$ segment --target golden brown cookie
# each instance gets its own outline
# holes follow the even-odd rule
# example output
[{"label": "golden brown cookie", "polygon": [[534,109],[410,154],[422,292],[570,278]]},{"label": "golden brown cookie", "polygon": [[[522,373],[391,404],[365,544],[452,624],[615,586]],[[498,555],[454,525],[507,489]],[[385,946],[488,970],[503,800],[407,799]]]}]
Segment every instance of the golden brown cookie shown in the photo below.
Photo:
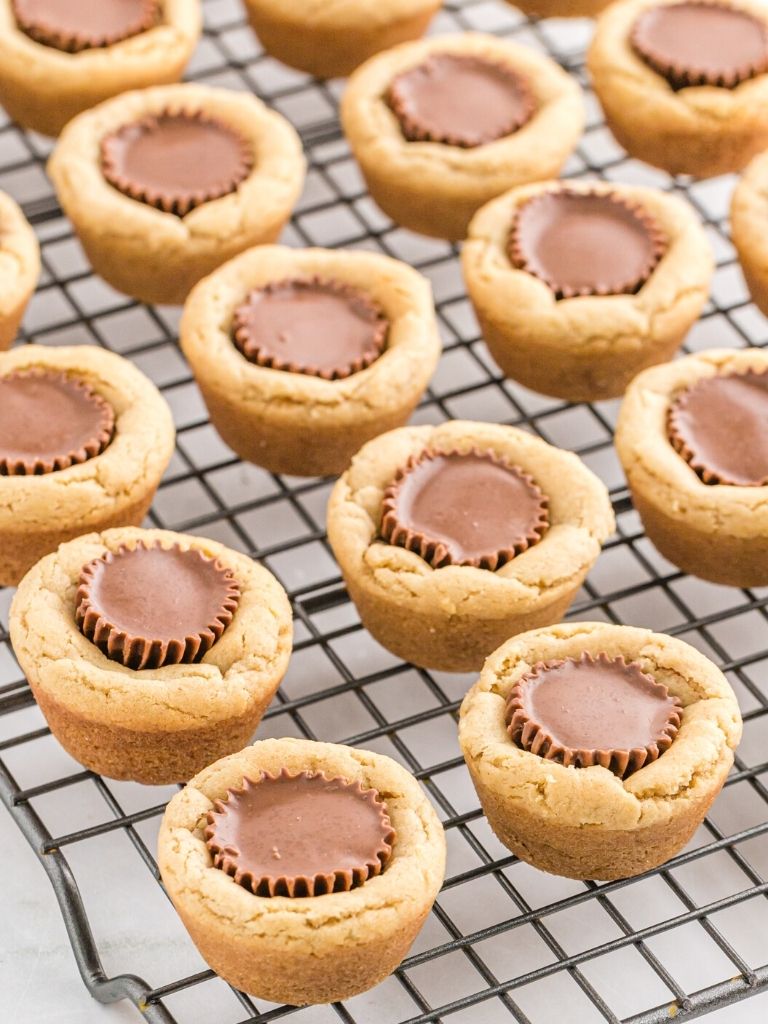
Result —
[{"label": "golden brown cookie", "polygon": [[407,265],[379,254],[263,246],[242,254],[199,284],[187,302],[180,330],[181,344],[203,394],[213,423],[226,442],[243,458],[281,474],[320,475],[341,473],[359,447],[371,438],[406,422],[422,395],[439,359],[440,345],[429,282]]},{"label": "golden brown cookie", "polygon": [[0,192],[0,350],[8,349],[15,339],[21,321],[40,274],[40,251],[35,234],[17,204],[6,194]]},{"label": "golden brown cookie", "polygon": [[200,0],[104,0],[97,4],[26,0],[0,0],[0,98],[9,115],[22,126],[49,135],[57,135],[74,116],[117,94],[133,89],[179,81],[199,38],[202,21]]},{"label": "golden brown cookie", "polygon": [[534,390],[573,401],[592,401],[621,395],[632,378],[645,367],[671,358],[705,305],[714,264],[710,245],[695,213],[684,201],[654,189],[592,182],[538,183],[518,188],[488,203],[473,219],[462,255],[464,278],[487,345],[504,374]]},{"label": "golden brown cookie", "polygon": [[160,785],[183,781],[217,758],[240,748],[252,736],[286,669],[291,648],[292,626],[290,606],[282,588],[267,569],[216,542],[165,531],[124,528],[78,537],[39,562],[22,580],[12,605],[10,628],[14,651],[54,735],[71,755],[91,770],[110,777]]},{"label": "golden brown cookie", "polygon": [[768,316],[768,154],[761,154],[750,163],[734,191],[731,208],[731,236],[738,253],[742,269],[753,300],[762,312]]},{"label": "golden brown cookie", "polygon": [[473,215],[481,205],[512,187],[557,176],[575,146],[583,128],[584,112],[578,85],[550,59],[515,43],[479,33],[464,33],[402,45],[369,60],[351,78],[342,101],[341,113],[344,130],[374,200],[396,223],[425,234],[448,239],[463,239]]},{"label": "golden brown cookie", "polygon": [[[517,856],[543,870],[573,878],[606,880],[627,877],[655,868],[680,851],[692,837],[726,779],[742,730],[737,700],[724,676],[714,664],[686,643],[648,630],[601,623],[574,622],[528,632],[503,644],[486,662],[481,677],[462,702],[459,729],[460,744],[484,811],[496,835]],[[531,726],[525,733],[520,725],[531,714],[537,725],[550,728],[544,744]],[[608,758],[614,745],[630,747],[633,757]],[[578,757],[564,756],[563,748],[575,743],[588,745]],[[621,692],[622,715],[615,715],[615,693]]]},{"label": "golden brown cookie", "polygon": [[[390,432],[364,446],[334,488],[328,506],[328,537],[350,593],[365,627],[386,649],[419,666],[448,671],[478,671],[487,655],[512,634],[561,620],[613,528],[614,520],[606,489],[578,458],[513,427],[454,420],[437,426],[409,427]],[[458,455],[457,465],[445,465],[445,457]]]},{"label": "golden brown cookie", "polygon": [[572,18],[595,17],[613,0],[513,0],[505,0],[510,4],[528,15],[543,18]]},{"label": "golden brown cookie", "polygon": [[75,228],[95,271],[114,287],[144,302],[181,304],[192,286],[222,263],[252,245],[275,241],[286,223],[303,185],[305,163],[297,134],[287,121],[252,95],[200,85],[186,84],[130,92],[112,99],[77,117],[62,135],[47,166],[60,201]]},{"label": "golden brown cookie", "polygon": [[[431,908],[444,877],[445,841],[442,826],[415,778],[387,756],[344,746],[296,739],[268,739],[223,759],[200,773],[168,805],[159,837],[158,863],[166,889],[202,956],[227,982],[264,1000],[299,1005],[344,1000],[379,983],[401,963]],[[266,807],[254,806],[265,773],[274,780],[284,773],[295,779],[305,773],[337,781],[335,803],[324,804],[325,815],[319,819],[311,791],[304,796],[295,825],[277,811],[270,816]],[[332,882],[337,860],[350,865],[374,861],[378,850],[383,864],[351,888]],[[286,869],[306,876],[295,897],[287,895],[288,885],[258,886],[265,874],[278,882]],[[365,799],[339,802],[342,789],[362,791]],[[229,839],[231,854],[220,856],[221,838]],[[324,885],[306,886],[318,873]],[[359,850],[361,831],[370,849]],[[362,816],[362,831],[349,827]],[[379,831],[382,812],[390,824]],[[272,888],[280,894],[263,895]]]}]

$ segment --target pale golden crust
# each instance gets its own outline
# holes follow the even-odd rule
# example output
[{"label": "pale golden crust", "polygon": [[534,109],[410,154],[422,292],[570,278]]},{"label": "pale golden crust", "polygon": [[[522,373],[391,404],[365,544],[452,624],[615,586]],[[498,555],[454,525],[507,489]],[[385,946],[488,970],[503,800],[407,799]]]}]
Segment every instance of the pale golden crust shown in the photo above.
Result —
[{"label": "pale golden crust", "polygon": [[8,348],[14,340],[26,306],[35,288],[40,272],[40,254],[36,236],[17,204],[5,193],[0,192],[0,351]]},{"label": "pale golden crust", "polygon": [[[478,669],[487,655],[504,639],[519,630],[556,621],[565,611],[615,525],[607,490],[579,459],[513,427],[473,422],[452,421],[435,427],[410,427],[391,432],[365,445],[333,489],[328,508],[328,537],[352,596],[368,629],[392,650],[417,664],[455,671]],[[530,474],[549,500],[550,527],[542,540],[495,572],[467,566],[449,566],[435,570],[416,554],[378,539],[383,493],[398,469],[427,447],[439,451],[489,449]]]},{"label": "pale golden crust", "polygon": [[[439,359],[440,345],[429,282],[407,265],[379,254],[263,246],[240,255],[199,284],[187,302],[180,330],[180,342],[208,405],[215,426],[240,455],[274,471],[305,475],[339,473],[346,467],[355,451],[371,437],[406,422],[427,386]],[[329,381],[312,375],[280,371],[250,363],[232,343],[232,314],[251,289],[276,281],[317,274],[361,289],[381,308],[390,323],[386,352],[367,368],[344,379]]]},{"label": "pale golden crust", "polygon": [[753,301],[763,313],[768,315],[768,152],[755,158],[749,165],[734,191],[731,209],[731,233]]},{"label": "pale golden crust", "polygon": [[709,350],[641,373],[629,387],[621,409],[616,432],[616,448],[649,537],[671,561],[687,571],[715,581],[741,586],[766,585],[768,578],[768,487],[746,487],[705,484],[673,447],[668,438],[666,415],[675,396],[701,379],[724,373],[768,370],[768,353],[760,349],[732,350]]},{"label": "pale golden crust", "polygon": [[[47,166],[64,211],[69,215],[95,269],[115,287],[146,302],[181,303],[197,280],[251,245],[274,241],[281,231],[303,186],[305,164],[300,141],[290,124],[253,95],[199,85],[185,84],[133,91],[114,98],[82,114],[66,127]],[[234,193],[199,206],[182,218],[126,197],[108,183],[101,172],[100,145],[103,137],[127,123],[167,109],[201,110],[231,126],[254,148],[254,168]]]},{"label": "pale golden crust", "polygon": [[155,28],[105,48],[95,48],[72,54],[35,42],[17,27],[11,0],[0,0],[0,82],[3,104],[13,118],[25,127],[56,136],[68,121],[77,114],[111,97],[128,90],[173,82],[180,78],[200,35],[202,24],[200,0],[162,0],[162,20]]},{"label": "pale golden crust", "polygon": [[[630,154],[675,174],[684,173],[707,177],[741,169],[755,154],[768,147],[768,74],[744,81],[734,89],[711,87],[693,87],[676,91],[635,53],[628,38],[635,20],[647,8],[677,0],[621,0],[609,5],[600,17],[588,57],[588,64],[594,87],[613,133]],[[768,23],[768,13],[761,0],[734,0],[735,4]]]},{"label": "pale golden crust", "polygon": [[[227,980],[261,998],[289,1003],[314,1003],[343,999],[370,987],[391,972],[403,958],[437,895],[444,874],[445,844],[442,826],[415,779],[392,760],[379,754],[343,746],[292,739],[264,740],[207,768],[168,804],[159,839],[158,861],[166,889],[204,957]],[[207,812],[232,787],[240,785],[244,777],[256,778],[262,770],[275,774],[282,769],[321,771],[375,788],[385,802],[396,834],[392,858],[385,872],[353,891],[300,899],[256,897],[214,866],[202,834]]]},{"label": "pale golden crust", "polygon": [[[583,877],[607,878],[636,873],[665,860],[689,838],[725,779],[742,732],[737,700],[722,673],[709,660],[684,642],[647,630],[600,623],[577,622],[529,632],[507,642],[488,659],[478,682],[468,693],[461,708],[459,736],[465,759],[497,834],[513,842],[517,853],[547,870]],[[505,702],[513,684],[539,661],[579,656],[585,652],[595,655],[603,652],[637,662],[681,700],[684,709],[681,728],[671,747],[661,758],[622,780],[603,767],[572,768],[547,760],[515,746],[506,731]],[[520,842],[518,810],[522,821],[535,826]],[[579,830],[584,830],[584,849],[579,849]],[[677,845],[671,848],[666,836],[672,836]]]},{"label": "pale golden crust", "polygon": [[666,251],[646,284],[634,295],[580,297],[558,301],[546,283],[511,264],[507,252],[508,234],[517,209],[531,197],[560,188],[556,183],[533,184],[512,190],[487,204],[474,216],[462,254],[463,271],[469,293],[492,354],[507,375],[540,392],[575,401],[594,400],[621,395],[632,378],[645,367],[671,358],[696,320],[707,299],[714,261],[710,245],[694,211],[684,201],[651,188],[590,182],[568,182],[568,190],[612,194],[640,206],[653,217],[667,241]]},{"label": "pale golden crust", "polygon": [[[581,134],[585,119],[579,86],[551,60],[526,47],[484,34],[466,33],[405,44],[371,59],[352,76],[343,98],[341,110],[343,128],[365,177],[372,196],[387,214],[398,223],[426,234],[453,239],[464,238],[471,217],[480,206],[511,187],[557,176]],[[505,64],[525,77],[531,86],[537,109],[530,121],[511,136],[471,150],[429,142],[407,142],[384,97],[393,76],[424,61],[430,54],[443,52],[472,54]]]}]

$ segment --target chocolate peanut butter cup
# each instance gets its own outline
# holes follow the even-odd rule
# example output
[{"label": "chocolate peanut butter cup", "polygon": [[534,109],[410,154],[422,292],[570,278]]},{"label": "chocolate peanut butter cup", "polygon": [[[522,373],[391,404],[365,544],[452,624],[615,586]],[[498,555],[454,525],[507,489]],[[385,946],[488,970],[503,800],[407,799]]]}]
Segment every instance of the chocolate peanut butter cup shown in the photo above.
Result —
[{"label": "chocolate peanut butter cup", "polygon": [[101,145],[102,171],[106,180],[123,194],[160,210],[182,217],[198,206],[234,192],[250,173],[254,164],[254,156],[248,143],[229,125],[200,111],[167,110],[125,125],[103,139]]},{"label": "chocolate peanut butter cup", "polygon": [[75,617],[81,632],[109,658],[135,670],[158,668],[164,665],[197,663],[222,635],[234,616],[241,592],[232,571],[195,549],[139,544],[132,548],[123,546],[116,552],[109,552],[85,565],[81,571],[77,593]]},{"label": "chocolate peanut butter cup", "polygon": [[655,220],[639,206],[610,193],[580,192],[562,189],[544,192],[524,202],[519,208],[513,222],[508,242],[508,256],[514,266],[543,280],[559,299],[587,296],[602,296],[635,293],[646,283],[665,252],[666,240]]},{"label": "chocolate peanut butter cup", "polygon": [[693,86],[713,86],[733,88],[742,82],[768,71],[768,31],[765,22],[745,10],[717,0],[690,0],[686,2],[653,7],[643,12],[635,22],[630,37],[634,50],[650,67],[667,80],[674,90]]},{"label": "chocolate peanut butter cup", "polygon": [[538,756],[577,768],[599,765],[624,778],[657,759],[671,746],[680,727],[682,708],[677,698],[670,696],[667,688],[641,669],[639,664],[599,653],[596,659],[584,653],[578,660],[572,658],[538,664],[514,685],[507,700],[506,717],[508,732],[515,744]]},{"label": "chocolate peanut butter cup", "polygon": [[332,280],[314,277],[276,282],[253,290],[234,313],[233,336],[236,346],[250,362],[273,369],[310,375],[330,380],[345,378],[371,365],[381,354],[386,344],[389,324],[380,308],[361,290]]},{"label": "chocolate peanut butter cup", "polygon": [[384,494],[381,534],[386,541],[415,552],[435,568],[451,565],[471,566],[494,571],[539,541],[548,527],[547,498],[527,473],[491,452],[475,450],[466,453],[426,451],[410,460],[398,473]]},{"label": "chocolate peanut butter cup", "polygon": [[463,148],[472,148],[492,142],[512,134],[523,126],[533,115],[535,106],[532,92],[525,78],[504,64],[473,55],[446,53],[433,53],[424,62],[397,75],[392,81],[387,92],[387,102],[399,121],[403,135],[408,141],[430,141]]},{"label": "chocolate peanut butter cup", "polygon": [[104,451],[111,441],[116,417],[109,404],[82,381],[61,373],[42,370],[25,370],[0,378],[0,476],[48,474],[84,462]]},{"label": "chocolate peanut butter cup", "polygon": [[244,779],[241,788],[229,790],[225,799],[217,801],[209,814],[205,837],[216,867],[226,872],[238,884],[260,896],[310,897],[355,889],[383,871],[390,860],[395,835],[386,807],[375,790],[318,772],[307,771],[292,775],[285,769],[275,776],[262,771],[260,779]]},{"label": "chocolate peanut butter cup", "polygon": [[705,483],[755,487],[768,485],[768,371],[742,373],[704,378],[680,394],[671,405],[668,420],[669,437],[673,446]]},{"label": "chocolate peanut butter cup", "polygon": [[63,0],[12,0],[12,8],[19,28],[32,39],[45,45],[64,51],[74,53],[89,49],[106,47],[149,30],[158,22],[161,11],[160,0]]}]

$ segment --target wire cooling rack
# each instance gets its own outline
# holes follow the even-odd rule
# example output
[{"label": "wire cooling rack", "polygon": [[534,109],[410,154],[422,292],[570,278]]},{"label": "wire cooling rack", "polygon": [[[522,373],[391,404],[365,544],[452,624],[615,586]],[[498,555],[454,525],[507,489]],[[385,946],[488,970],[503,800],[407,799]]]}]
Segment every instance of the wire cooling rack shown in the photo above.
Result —
[{"label": "wire cooling rack", "polygon": [[[291,244],[369,248],[409,261],[432,280],[445,347],[439,370],[415,420],[430,423],[461,417],[515,423],[579,454],[610,488],[619,526],[580,595],[572,617],[649,626],[689,640],[723,666],[738,693],[745,719],[745,738],[726,788],[689,848],[661,869],[630,882],[580,883],[544,875],[518,861],[496,841],[482,816],[457,747],[455,716],[471,677],[424,672],[395,660],[362,630],[325,541],[324,514],[329,482],[280,478],[237,461],[214,433],[175,340],[179,310],[138,306],[93,277],[43,173],[49,143],[6,124],[0,127],[0,187],[19,199],[43,243],[44,276],[27,316],[22,341],[99,344],[130,358],[161,387],[177,419],[178,449],[149,518],[157,526],[211,536],[261,559],[281,579],[293,602],[297,640],[289,674],[257,735],[294,735],[353,743],[392,755],[419,777],[447,827],[449,875],[428,923],[401,969],[378,989],[343,1004],[299,1010],[265,1004],[234,991],[205,968],[160,888],[153,849],[164,804],[173,791],[111,781],[82,770],[52,739],[11,654],[6,624],[11,591],[0,591],[0,792],[12,816],[41,860],[55,888],[79,970],[91,994],[105,1003],[128,998],[151,1024],[253,1024],[285,1018],[292,1024],[420,1024],[443,1019],[458,1024],[542,1024],[561,1014],[577,1024],[687,1020],[768,988],[768,592],[719,588],[682,576],[643,537],[610,442],[618,402],[571,406],[533,394],[501,378],[482,343],[464,292],[454,246],[413,235],[391,224],[367,197],[336,120],[339,83],[317,83],[262,56],[236,0],[205,0],[207,30],[191,69],[191,77],[230,88],[254,90],[300,129],[311,165],[306,190],[285,239]],[[688,341],[688,349],[768,344],[768,324],[748,302],[726,230],[730,181],[677,181],[625,157],[601,122],[597,105],[588,93],[589,127],[566,174],[651,184],[685,193],[705,221],[719,261],[710,304]],[[582,61],[591,26],[587,22],[530,22],[499,0],[448,0],[433,29],[494,31],[549,53],[587,87]],[[132,924],[142,941],[125,939]]]}]

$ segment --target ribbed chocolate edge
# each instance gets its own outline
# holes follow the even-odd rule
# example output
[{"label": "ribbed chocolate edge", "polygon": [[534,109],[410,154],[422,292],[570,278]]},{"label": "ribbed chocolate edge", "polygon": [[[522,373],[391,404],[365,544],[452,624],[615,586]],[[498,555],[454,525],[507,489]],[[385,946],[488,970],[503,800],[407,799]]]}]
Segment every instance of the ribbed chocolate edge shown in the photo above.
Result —
[{"label": "ribbed chocolate edge", "polygon": [[210,559],[195,549],[185,549],[196,554],[202,561],[213,562],[227,584],[225,597],[215,618],[202,632],[190,634],[182,639],[160,640],[134,636],[114,625],[93,603],[90,592],[96,570],[100,563],[111,563],[124,554],[129,554],[137,548],[184,551],[178,543],[166,548],[158,543],[150,544],[140,543],[132,547],[121,545],[116,552],[107,552],[82,567],[75,599],[75,619],[82,633],[109,658],[134,670],[153,669],[172,664],[191,664],[199,661],[221,637],[233,618],[240,596],[240,587],[231,570],[215,559]]},{"label": "ribbed chocolate edge", "polygon": [[[670,442],[679,455],[688,463],[704,483],[712,485],[749,486],[763,486],[768,484],[768,478],[758,484],[750,485],[745,485],[721,475],[707,467],[687,443],[682,435],[682,426],[680,422],[680,414],[684,409],[689,398],[698,385],[716,378],[706,376],[681,392],[675,399],[669,408],[667,420],[667,429]],[[748,370],[741,373],[724,374],[725,377],[740,377],[750,375],[768,377],[768,371]]]},{"label": "ribbed chocolate edge", "polygon": [[715,0],[690,0],[684,4],[690,7],[714,7],[723,10],[735,11],[753,20],[762,32],[765,45],[763,60],[757,63],[747,63],[729,74],[713,76],[705,71],[670,62],[657,52],[646,48],[640,40],[641,24],[647,10],[637,18],[630,33],[630,42],[634,50],[653,70],[666,79],[673,89],[678,90],[689,87],[702,86],[712,86],[726,88],[734,88],[741,83],[768,71],[768,31],[764,22],[754,16],[751,11]]},{"label": "ribbed chocolate edge", "polygon": [[[293,774],[284,768],[276,776],[262,770],[258,782],[244,777],[241,787],[228,789],[225,799],[214,801],[214,811],[208,813],[204,836],[215,866],[230,876],[239,885],[262,897],[286,896],[294,898],[318,896],[336,892],[346,892],[359,887],[382,872],[389,862],[396,836],[386,806],[375,789],[364,789],[359,781],[352,783],[342,777],[329,775],[324,772],[305,771]],[[381,841],[370,859],[363,864],[350,869],[341,869],[329,874],[291,876],[281,875],[257,876],[241,869],[238,863],[238,851],[217,842],[215,815],[228,813],[227,803],[232,795],[238,795],[263,782],[276,781],[282,778],[321,779],[326,782],[341,782],[358,796],[379,807],[381,820]]]},{"label": "ribbed chocolate edge", "polygon": [[[508,239],[507,254],[510,261],[516,268],[522,270],[543,281],[554,293],[557,299],[593,296],[605,296],[636,293],[647,283],[667,249],[668,241],[657,221],[640,205],[612,192],[600,192],[596,190],[580,191],[573,189],[563,188],[547,190],[526,200],[518,209],[513,220]],[[524,253],[519,235],[519,223],[523,211],[532,205],[562,195],[595,197],[607,199],[629,211],[642,225],[651,240],[652,251],[646,265],[640,274],[616,287],[602,286],[574,288],[570,287],[561,288],[558,282],[541,274],[531,267]]]},{"label": "ribbed chocolate edge", "polygon": [[64,383],[82,392],[84,397],[100,411],[102,421],[93,437],[78,449],[69,451],[53,459],[45,460],[41,458],[9,460],[5,457],[0,456],[0,476],[43,475],[68,468],[74,465],[81,464],[102,453],[112,441],[115,424],[115,416],[114,411],[107,401],[84,382],[60,372],[33,369],[17,371],[0,379],[5,381],[32,377],[43,378]]},{"label": "ribbed chocolate edge", "polygon": [[[384,491],[382,509],[381,536],[388,543],[402,547],[417,554],[436,569],[451,565],[468,566],[495,571],[541,540],[549,526],[548,507],[548,498],[537,485],[532,477],[522,469],[489,449],[472,448],[468,451],[428,449],[410,458],[404,467],[400,468],[391,484]],[[425,461],[440,457],[458,456],[469,455],[485,458],[512,471],[523,481],[539,503],[536,520],[524,536],[519,537],[512,546],[482,557],[455,562],[446,544],[413,530],[400,521],[397,509],[398,498],[402,483],[412,471]]]},{"label": "ribbed chocolate edge", "polygon": [[[231,194],[250,174],[254,165],[254,155],[250,145],[235,128],[222,119],[210,116],[202,110],[191,111],[184,108],[168,107],[155,114],[151,114],[125,124],[101,140],[101,164],[103,177],[116,189],[130,198],[165,212],[183,217],[196,207]],[[240,163],[236,171],[216,185],[206,190],[191,191],[182,195],[145,188],[117,170],[115,146],[124,132],[142,128],[151,128],[165,118],[184,118],[224,129],[236,139],[240,148]]]},{"label": "ribbed chocolate edge", "polygon": [[[526,78],[518,72],[499,61],[481,58],[473,54],[461,54],[445,51],[432,54],[419,64],[405,70],[393,78],[388,87],[386,94],[387,103],[399,122],[403,136],[410,142],[427,141],[463,148],[476,148],[506,137],[517,131],[529,121],[535,112],[536,106],[532,90]],[[512,118],[502,131],[492,137],[476,141],[460,134],[437,135],[422,127],[417,118],[408,112],[406,99],[398,91],[399,79],[423,66],[427,65],[436,57],[447,56],[483,67],[490,67],[500,72],[506,77],[524,105],[521,113],[516,118]]]},{"label": "ribbed chocolate edge", "polygon": [[161,10],[159,0],[142,0],[142,9],[135,22],[119,32],[97,34],[82,30],[78,32],[67,32],[47,21],[30,19],[19,13],[15,1],[13,5],[14,15],[18,26],[26,35],[38,42],[64,52],[76,53],[89,49],[105,48],[149,30],[159,22]]},{"label": "ribbed chocolate edge", "polygon": [[676,706],[671,708],[667,724],[653,743],[648,746],[622,750],[604,750],[572,749],[556,742],[546,728],[531,718],[525,709],[523,695],[526,684],[548,670],[559,667],[569,661],[592,666],[602,663],[628,670],[634,670],[652,683],[660,698],[670,698],[668,688],[641,669],[636,662],[627,663],[622,656],[612,658],[602,652],[595,658],[585,652],[579,659],[558,659],[538,663],[513,686],[506,704],[506,716],[507,730],[513,742],[524,750],[546,759],[556,761],[566,766],[587,767],[598,765],[608,769],[620,778],[624,778],[656,760],[671,746],[680,727],[682,715],[682,706],[676,697],[671,697]]},{"label": "ribbed chocolate edge", "polygon": [[[314,275],[310,277],[287,279],[269,283],[261,288],[253,289],[235,311],[233,319],[233,339],[236,346],[247,360],[259,366],[287,372],[300,373],[328,380],[345,379],[373,364],[382,354],[386,346],[389,330],[389,322],[380,307],[362,291],[346,283]],[[252,298],[257,294],[263,292],[268,294],[290,286],[310,289],[314,288],[331,293],[364,310],[369,315],[374,334],[370,348],[349,364],[329,370],[285,360],[253,343],[248,331],[247,314]]]}]

